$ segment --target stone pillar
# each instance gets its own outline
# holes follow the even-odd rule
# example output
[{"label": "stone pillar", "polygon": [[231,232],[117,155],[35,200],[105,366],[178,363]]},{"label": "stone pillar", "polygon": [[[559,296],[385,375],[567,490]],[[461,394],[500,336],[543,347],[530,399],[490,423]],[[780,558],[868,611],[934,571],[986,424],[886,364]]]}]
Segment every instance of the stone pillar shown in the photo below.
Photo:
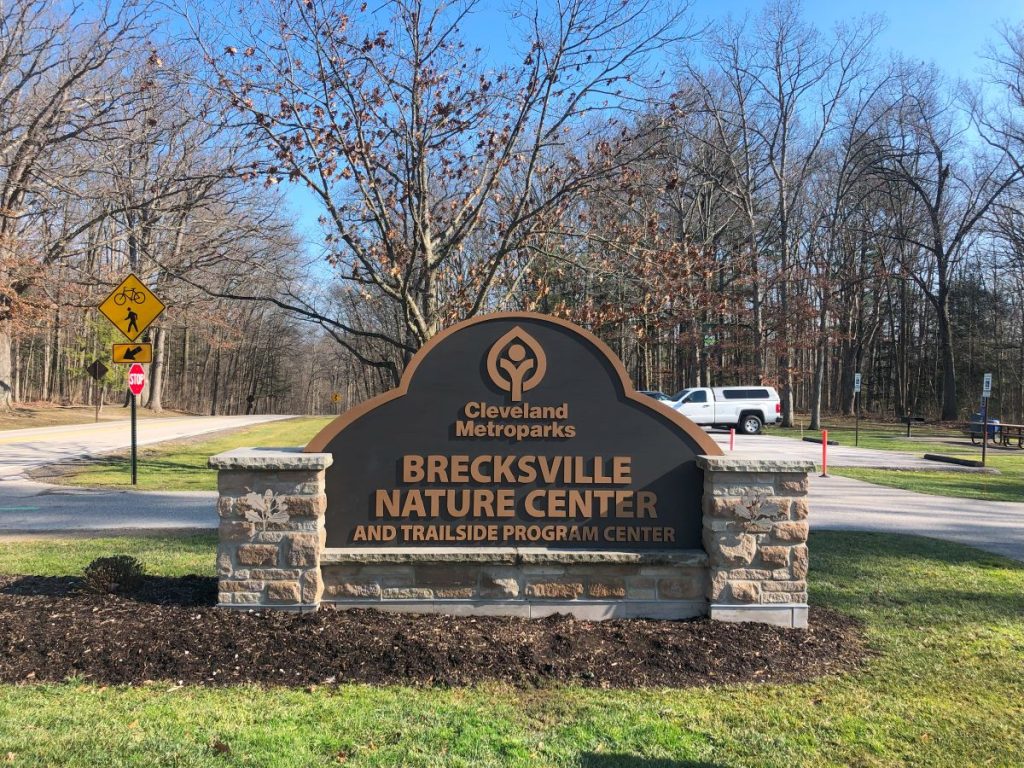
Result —
[{"label": "stone pillar", "polygon": [[710,561],[710,618],[724,621],[754,621],[789,627],[807,627],[808,508],[806,496],[808,488],[807,472],[814,470],[814,462],[701,456],[697,461],[704,474],[703,519],[703,541]]},{"label": "stone pillar", "polygon": [[234,608],[272,607],[276,609],[317,610],[323,591],[319,556],[325,544],[324,516],[326,509],[325,470],[332,462],[332,455],[322,453],[303,453],[299,448],[242,448],[212,457],[208,466],[218,470],[218,490],[219,538],[217,558],[220,606]]}]

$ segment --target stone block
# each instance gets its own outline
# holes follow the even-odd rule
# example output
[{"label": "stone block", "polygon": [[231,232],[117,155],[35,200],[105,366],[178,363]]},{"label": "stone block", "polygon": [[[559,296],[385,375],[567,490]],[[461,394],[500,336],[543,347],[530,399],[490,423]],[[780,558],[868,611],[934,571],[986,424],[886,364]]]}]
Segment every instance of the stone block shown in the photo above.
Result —
[{"label": "stone block", "polygon": [[218,538],[221,543],[230,543],[251,542],[256,532],[256,527],[252,522],[222,520],[219,525],[218,532]]},{"label": "stone block", "polygon": [[344,580],[327,586],[325,590],[326,594],[335,597],[367,599],[381,598],[382,590],[380,584],[375,581],[354,581]]},{"label": "stone block", "polygon": [[765,495],[774,494],[775,490],[775,485],[773,481],[758,482],[754,481],[737,483],[734,476],[715,482],[711,487],[710,491],[706,490],[705,495],[716,497],[728,497],[739,498],[749,493],[760,493]]},{"label": "stone block", "polygon": [[806,520],[809,513],[809,508],[807,500],[803,498],[797,498],[792,500],[790,508],[790,515],[793,520]]},{"label": "stone block", "polygon": [[236,559],[239,564],[249,566],[273,566],[277,565],[278,553],[279,549],[277,545],[251,544],[245,544],[238,547],[236,554]]},{"label": "stone block", "polygon": [[520,593],[520,587],[517,579],[509,576],[499,576],[488,574],[483,574],[480,580],[479,593],[481,598],[498,599],[502,599],[517,598]]},{"label": "stone block", "polygon": [[807,599],[807,592],[764,592],[761,599],[762,603],[766,604],[793,603],[806,603]]},{"label": "stone block", "polygon": [[296,495],[303,496],[316,495],[324,491],[324,472],[313,470],[280,471],[222,470],[218,474],[218,489],[221,495],[242,496],[250,492],[261,494],[270,489],[275,495]]},{"label": "stone block", "polygon": [[730,580],[728,571],[720,571],[718,572],[712,572],[707,594],[710,599],[714,601],[721,601],[728,597]]},{"label": "stone block", "polygon": [[625,598],[627,592],[626,585],[624,579],[615,577],[609,577],[607,578],[591,578],[587,586],[587,596],[591,598],[600,599]]},{"label": "stone block", "polygon": [[761,596],[761,585],[757,582],[740,581],[730,582],[730,591],[733,599],[740,602],[755,603],[759,601]]},{"label": "stone block", "polygon": [[807,541],[808,533],[808,524],[805,522],[786,522],[776,524],[772,530],[772,536],[778,541],[792,543],[803,543]]},{"label": "stone block", "polygon": [[262,604],[262,592],[219,592],[219,603],[222,605],[247,605],[256,606]]},{"label": "stone block", "polygon": [[791,548],[784,546],[762,546],[759,551],[762,561],[766,564],[772,566],[780,567],[788,566]]},{"label": "stone block", "polygon": [[806,628],[808,619],[808,609],[806,605],[746,605],[744,606],[711,604],[710,609],[710,616],[712,620],[732,622],[755,622],[790,628]]},{"label": "stone block", "polygon": [[471,564],[464,565],[456,564],[417,565],[414,572],[415,585],[434,589],[441,588],[456,588],[475,587],[477,583],[479,574],[479,567]]},{"label": "stone block", "polygon": [[704,534],[705,544],[712,564],[747,565],[752,562],[757,548],[757,542],[754,536],[748,534],[723,532],[716,535],[710,535],[706,530]]},{"label": "stone block", "polygon": [[791,572],[794,577],[800,579],[805,579],[808,572],[808,549],[806,545],[801,545],[792,548],[792,555]]},{"label": "stone block", "polygon": [[731,478],[744,476],[748,473],[764,474],[793,473],[806,473],[814,470],[815,466],[814,461],[785,459],[770,459],[747,457],[742,458],[722,456],[699,455],[697,459],[697,466],[705,471],[705,478],[710,475],[716,479],[723,476]]},{"label": "stone block", "polygon": [[688,599],[695,599],[703,597],[705,593],[705,584],[704,579],[685,579],[677,578],[675,579],[659,579],[658,584],[658,596],[663,599],[675,600]]},{"label": "stone block", "polygon": [[269,568],[255,568],[248,571],[249,578],[280,581],[297,580],[301,577],[303,571],[299,569]]},{"label": "stone block", "polygon": [[388,600],[429,600],[433,598],[433,590],[426,588],[398,587],[390,587],[383,589],[382,594],[383,599]]},{"label": "stone block", "polygon": [[471,599],[475,597],[476,591],[475,586],[465,586],[463,587],[440,587],[432,589],[435,599]]},{"label": "stone block", "polygon": [[758,568],[732,568],[727,570],[729,577],[738,580],[764,580],[772,578],[773,572],[770,570]]},{"label": "stone block", "polygon": [[272,582],[267,585],[267,598],[269,602],[278,603],[286,603],[297,604],[301,602],[301,591],[300,584],[295,581],[284,581],[280,582]]},{"label": "stone block", "polygon": [[293,567],[311,567],[318,564],[319,538],[316,534],[302,533],[288,536],[288,545],[287,564]]},{"label": "stone block", "polygon": [[257,530],[253,537],[254,543],[258,543],[279,544],[284,538],[285,534],[280,531]]},{"label": "stone block", "polygon": [[264,581],[221,579],[218,584],[218,590],[221,592],[259,592],[263,590],[264,586]]},{"label": "stone block", "polygon": [[777,476],[776,484],[778,495],[789,496],[805,496],[808,492],[808,480],[806,474],[798,473],[785,473]]},{"label": "stone block", "polygon": [[319,569],[314,569],[303,574],[300,580],[301,590],[302,602],[308,604],[314,604],[319,602],[323,593],[323,584]]},{"label": "stone block", "polygon": [[627,580],[627,597],[632,600],[643,599],[655,599],[657,596],[657,581],[654,577],[646,576],[639,576]]},{"label": "stone block", "polygon": [[801,580],[789,581],[769,581],[762,584],[763,590],[767,592],[801,592],[806,591],[806,582]]},{"label": "stone block", "polygon": [[527,584],[525,595],[529,598],[554,599],[575,599],[581,596],[585,590],[582,582],[568,581],[540,581]]},{"label": "stone block", "polygon": [[234,547],[218,546],[217,567],[218,575],[222,577],[232,575],[234,569],[232,556]]},{"label": "stone block", "polygon": [[285,506],[286,510],[291,518],[315,518],[320,517],[326,512],[326,495],[318,494],[314,496],[303,496],[291,495],[279,497],[281,501]]},{"label": "stone block", "polygon": [[235,507],[235,498],[228,496],[219,496],[217,503],[217,510],[219,519],[233,519],[238,517]]},{"label": "stone block", "polygon": [[258,482],[259,473],[239,470],[222,470],[217,473],[219,496],[240,497],[256,489],[252,487]]}]

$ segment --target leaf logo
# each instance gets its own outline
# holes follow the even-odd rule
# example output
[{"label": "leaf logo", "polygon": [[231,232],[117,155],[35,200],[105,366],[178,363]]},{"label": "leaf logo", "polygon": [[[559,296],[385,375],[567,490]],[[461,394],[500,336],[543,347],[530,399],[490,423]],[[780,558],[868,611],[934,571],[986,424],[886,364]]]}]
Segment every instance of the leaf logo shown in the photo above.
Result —
[{"label": "leaf logo", "polygon": [[290,517],[287,511],[287,505],[284,500],[276,496],[272,490],[267,489],[262,496],[248,489],[249,493],[241,499],[244,506],[244,516],[246,520],[262,526],[261,530],[266,531],[268,524],[282,524],[287,523]]},{"label": "leaf logo", "polygon": [[489,376],[498,388],[510,393],[512,402],[521,402],[524,392],[536,387],[542,379],[546,371],[546,356],[544,350],[536,340],[520,327],[516,326],[497,340],[489,350],[486,360],[486,368]]}]

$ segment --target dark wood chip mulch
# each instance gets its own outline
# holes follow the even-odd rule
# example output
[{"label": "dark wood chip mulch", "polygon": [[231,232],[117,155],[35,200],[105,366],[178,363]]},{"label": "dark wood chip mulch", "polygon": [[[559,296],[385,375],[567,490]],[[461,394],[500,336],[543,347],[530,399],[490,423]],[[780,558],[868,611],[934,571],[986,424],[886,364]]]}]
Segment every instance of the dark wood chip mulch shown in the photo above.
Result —
[{"label": "dark wood chip mulch", "polygon": [[83,594],[77,578],[0,576],[0,681],[10,683],[80,679],[102,684],[134,684],[160,680],[186,684],[227,685],[242,683],[305,686],[347,682],[455,686],[494,680],[520,686],[536,686],[552,682],[614,688],[698,686],[751,681],[794,682],[855,669],[867,653],[857,621],[834,611],[814,607],[808,630],[787,630],[756,624],[727,624],[704,619],[687,621],[622,620],[591,622],[560,616],[531,621],[511,618],[389,614],[373,610],[344,611],[322,610],[313,614],[229,611],[215,608],[216,580],[204,577],[148,578],[132,598]]}]

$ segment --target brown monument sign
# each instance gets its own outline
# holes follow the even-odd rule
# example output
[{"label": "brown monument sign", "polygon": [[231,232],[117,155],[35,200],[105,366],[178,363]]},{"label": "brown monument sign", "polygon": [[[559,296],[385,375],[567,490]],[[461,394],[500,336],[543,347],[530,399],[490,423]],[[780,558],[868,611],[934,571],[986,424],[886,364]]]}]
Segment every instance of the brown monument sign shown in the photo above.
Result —
[{"label": "brown monument sign", "polygon": [[533,313],[502,313],[463,322],[434,337],[410,362],[399,387],[341,415],[312,440],[305,452],[333,454],[333,463],[326,471],[326,544],[328,548],[535,546],[559,549],[700,549],[702,479],[695,460],[699,454],[722,455],[715,443],[697,426],[668,407],[635,392],[620,361],[603,342],[572,323]]}]

